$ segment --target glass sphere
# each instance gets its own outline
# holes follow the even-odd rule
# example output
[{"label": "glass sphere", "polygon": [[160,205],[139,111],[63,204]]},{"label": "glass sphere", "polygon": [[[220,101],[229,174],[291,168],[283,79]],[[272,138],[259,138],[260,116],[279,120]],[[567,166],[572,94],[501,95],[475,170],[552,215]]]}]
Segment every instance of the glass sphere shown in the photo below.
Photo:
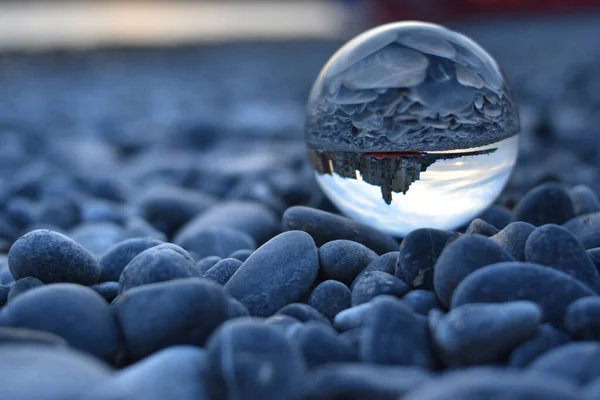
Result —
[{"label": "glass sphere", "polygon": [[519,126],[518,109],[504,75],[493,58],[470,38],[435,24],[415,22],[401,22],[382,26],[363,33],[343,46],[326,64],[313,86],[308,103],[306,137],[309,161],[324,192],[344,214],[401,238],[416,228],[456,229],[476,217],[494,201],[507,182],[517,157]]}]

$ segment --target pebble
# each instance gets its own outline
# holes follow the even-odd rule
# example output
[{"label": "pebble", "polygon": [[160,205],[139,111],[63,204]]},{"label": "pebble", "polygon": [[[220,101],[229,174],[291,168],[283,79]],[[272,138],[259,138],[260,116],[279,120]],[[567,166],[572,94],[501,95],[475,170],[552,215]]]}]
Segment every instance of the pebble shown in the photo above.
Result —
[{"label": "pebble", "polygon": [[113,301],[117,296],[119,292],[119,282],[104,282],[88,286],[99,294],[108,302]]},{"label": "pebble", "polygon": [[201,348],[190,346],[173,346],[157,352],[142,360],[119,371],[110,378],[102,385],[113,386],[119,388],[123,388],[125,392],[131,395],[132,400],[136,398],[147,400],[162,400],[170,398],[180,400],[209,400],[209,396],[205,379],[207,372],[207,361],[205,351]]},{"label": "pebble", "polygon": [[[217,204],[184,225],[178,232],[176,237],[192,237],[196,236],[195,232],[210,228],[218,227],[224,229],[229,229],[244,233],[252,238],[256,244],[261,245],[280,232],[280,224],[278,219],[272,211],[262,204],[258,202],[246,201],[230,201]],[[239,247],[231,251],[244,249],[244,247]],[[226,257],[230,253],[221,256]],[[253,246],[247,248],[254,248],[254,244]]]},{"label": "pebble", "polygon": [[432,334],[434,343],[446,365],[452,367],[494,363],[502,361],[515,347],[525,340],[529,339],[534,335],[542,317],[541,309],[535,303],[524,301],[517,301],[501,304],[466,304],[453,309],[438,321]]},{"label": "pebble", "polygon": [[309,400],[358,399],[381,400],[399,400],[408,392],[418,387],[427,385],[431,380],[430,375],[425,371],[418,368],[401,366],[375,365],[353,363],[324,364],[310,371],[307,377],[304,391],[304,399]]},{"label": "pebble", "polygon": [[25,292],[34,288],[45,285],[44,283],[38,279],[34,277],[26,277],[18,280],[12,285],[8,294],[7,301],[9,302],[13,301],[16,297]]},{"label": "pebble", "polygon": [[393,252],[389,252],[379,256],[369,263],[357,276],[353,281],[350,287],[352,288],[355,283],[361,276],[369,272],[376,272],[374,271],[384,272],[389,274],[394,275],[398,278],[404,281],[404,277],[402,275],[401,270],[399,270],[399,274],[395,275],[396,273],[396,266],[398,262],[399,254],[398,250]]},{"label": "pebble", "polygon": [[200,278],[189,278],[149,284],[134,288],[121,295],[114,306],[130,357],[134,360],[138,360],[166,347],[177,345],[190,345],[203,346],[211,333],[228,318],[229,308],[227,297],[222,287],[211,281]]},{"label": "pebble", "polygon": [[434,267],[442,251],[448,243],[458,237],[456,233],[448,231],[426,228],[415,230],[408,234],[403,240],[399,250],[399,256],[397,265],[395,269],[395,276],[407,282],[411,287],[428,290],[433,290],[433,281]]},{"label": "pebble", "polygon": [[586,185],[575,185],[569,192],[570,197],[574,207],[575,214],[579,216],[592,213],[600,212],[600,202],[596,194],[592,188]]},{"label": "pebble", "polygon": [[248,258],[231,278],[225,286],[226,291],[245,305],[252,316],[269,316],[279,309],[286,305],[300,300],[303,295],[309,291],[316,278],[319,266],[317,249],[312,238],[307,233],[300,231],[289,231],[276,236],[258,249]]},{"label": "pebble", "polygon": [[195,263],[194,259],[185,250],[178,246],[170,243],[164,243],[150,248],[141,252],[130,261],[124,269],[119,279],[119,292],[121,293],[132,288],[152,283],[167,281],[175,279],[192,277],[196,276]]},{"label": "pebble", "polygon": [[551,267],[561,271],[572,276],[589,287],[597,293],[600,292],[600,276],[594,264],[579,241],[574,237],[565,229],[556,225],[548,224],[550,225],[544,225],[534,230],[527,239],[525,250],[525,257],[528,262],[534,263]]},{"label": "pebble", "polygon": [[521,261],[525,261],[525,250],[526,242],[530,234],[535,230],[535,226],[525,222],[517,221],[509,224],[499,232],[490,238],[492,240],[497,243],[509,254],[516,260]]},{"label": "pebble", "polygon": [[217,227],[197,229],[191,231],[178,234],[173,240],[174,243],[195,254],[197,258],[212,256],[226,257],[234,251],[241,249],[255,248],[256,244],[253,238],[247,234],[241,231],[228,228]]},{"label": "pebble", "polygon": [[100,256],[99,261],[101,267],[100,282],[119,281],[122,272],[129,262],[139,254],[148,249],[164,243],[162,241],[151,237],[145,237],[141,238],[135,238],[123,240],[113,246]]},{"label": "pebble", "polygon": [[222,260],[222,258],[218,256],[209,256],[201,259],[196,262],[194,268],[199,276],[201,276],[220,261]]},{"label": "pebble", "polygon": [[255,251],[252,249],[239,249],[241,250],[237,250],[230,254],[227,258],[233,258],[237,259],[242,262],[243,262]]},{"label": "pebble", "polygon": [[546,323],[539,326],[538,327],[535,335],[519,344],[510,354],[507,364],[512,367],[523,368],[530,364],[532,361],[545,352],[553,348],[569,342],[569,337],[565,334],[559,331],[550,324]]},{"label": "pebble", "polygon": [[321,324],[309,322],[303,325],[297,332],[294,338],[298,344],[302,351],[307,367],[311,369],[319,365],[330,363],[355,362],[359,360],[356,348],[342,339],[340,339],[334,330]]},{"label": "pebble", "polygon": [[564,315],[564,326],[566,331],[578,339],[583,340],[600,340],[600,297],[584,297],[573,302],[568,306]]},{"label": "pebble", "polygon": [[356,306],[368,302],[372,299],[380,295],[392,295],[398,297],[404,296],[409,290],[408,285],[401,280],[392,275],[379,271],[375,271],[364,274],[355,284],[351,293],[351,302],[353,306]]},{"label": "pebble", "polygon": [[435,293],[430,291],[416,289],[409,292],[400,299],[414,311],[414,312],[425,316],[428,315],[429,311],[433,309],[438,309],[442,307]]},{"label": "pebble", "polygon": [[122,227],[112,222],[88,222],[77,226],[68,231],[67,235],[72,239],[90,251],[94,256],[98,257],[118,242],[125,239]]},{"label": "pebble", "polygon": [[503,229],[511,222],[512,216],[511,211],[507,208],[503,206],[497,205],[492,205],[481,214],[478,218],[498,229]]},{"label": "pebble", "polygon": [[579,240],[586,249],[590,249],[600,247],[600,212],[580,216],[572,219],[563,224],[563,227]]},{"label": "pebble", "polygon": [[349,286],[360,272],[369,264],[377,258],[377,254],[362,244],[348,240],[333,240],[322,245],[318,251],[320,270],[325,279],[331,279],[339,281]]},{"label": "pebble", "polygon": [[438,297],[444,306],[449,307],[455,290],[460,283],[469,275],[481,268],[491,264],[507,261],[511,261],[515,259],[495,242],[481,235],[464,235],[447,245],[441,253],[435,265],[433,275],[433,286]]},{"label": "pebble", "polygon": [[2,398],[8,400],[45,400],[76,399],[81,398],[92,386],[100,384],[110,378],[112,370],[102,362],[90,356],[77,351],[60,347],[36,344],[22,344],[13,343],[0,346],[0,386],[2,390]]},{"label": "pebble", "polygon": [[300,349],[289,341],[278,329],[251,318],[243,318],[226,322],[212,335],[206,346],[208,361],[208,382],[212,398],[278,400],[300,400],[302,395],[299,389],[303,381],[306,366]]},{"label": "pebble", "polygon": [[544,183],[532,189],[518,202],[513,210],[513,221],[521,221],[529,223],[535,226],[540,226],[546,224],[562,224],[576,216],[574,207],[568,192],[562,184],[552,183]]},{"label": "pebble", "polygon": [[543,309],[543,319],[559,327],[562,323],[563,315],[568,305],[580,298],[595,295],[593,291],[569,275],[554,269],[538,265],[519,262],[504,262],[485,267],[473,273],[463,280],[457,288],[452,299],[451,309],[468,303],[495,303],[522,300],[528,300],[536,303]]},{"label": "pebble", "polygon": [[226,258],[216,263],[216,264],[203,274],[202,278],[208,279],[217,283],[224,286],[239,268],[242,264],[241,261],[234,258]]},{"label": "pebble", "polygon": [[360,359],[367,363],[394,365],[414,366],[426,369],[432,369],[436,364],[429,341],[429,334],[426,322],[411,311],[409,307],[399,300],[385,298],[377,300],[372,309],[365,317],[363,331],[360,344]]},{"label": "pebble", "polygon": [[19,238],[12,246],[8,255],[8,261],[11,274],[16,279],[32,276],[37,278],[46,283],[68,282],[86,285],[97,283],[100,275],[100,265],[94,256],[85,248],[63,234],[48,230],[34,230]]},{"label": "pebble", "polygon": [[543,373],[550,376],[555,376],[568,379],[577,384],[584,385],[600,377],[600,363],[597,362],[600,355],[600,344],[593,342],[578,342],[576,343],[568,343],[554,348],[544,353],[535,359],[527,368],[528,371]]},{"label": "pebble", "polygon": [[245,306],[240,302],[236,299],[232,298],[231,296],[227,296],[228,308],[228,319],[250,316],[249,312]]},{"label": "pebble", "polygon": [[67,347],[68,343],[63,338],[51,333],[38,330],[23,328],[0,327],[0,344],[4,345],[9,343],[18,344],[31,344],[55,346]]},{"label": "pebble", "polygon": [[481,219],[477,218],[470,223],[465,232],[465,234],[477,234],[485,236],[490,237],[498,233],[500,230],[491,224]]},{"label": "pebble", "polygon": [[480,400],[491,399],[514,400],[580,400],[575,387],[567,382],[555,380],[548,376],[529,374],[524,374],[510,370],[478,369],[466,369],[448,373],[426,385],[422,385],[409,392],[402,400]]},{"label": "pebble", "polygon": [[111,309],[103,298],[91,289],[76,284],[65,283],[48,285],[36,288],[21,294],[0,311],[0,326],[32,329],[52,333],[64,339],[71,347],[91,354],[110,363],[116,360],[120,344],[119,330]]},{"label": "pebble", "polygon": [[315,287],[311,293],[308,303],[309,305],[318,311],[331,321],[342,311],[351,307],[351,292],[349,288],[341,282],[333,280],[326,280]]},{"label": "pebble", "polygon": [[8,300],[8,296],[10,292],[10,286],[0,285],[0,307],[2,307],[6,304]]},{"label": "pebble", "polygon": [[[345,331],[356,328],[362,326],[366,317],[372,310],[374,302],[369,302],[354,306],[349,308],[337,314],[334,319],[334,327],[340,331]],[[379,296],[379,298],[388,297],[386,296]]]},{"label": "pebble", "polygon": [[187,222],[208,209],[216,203],[215,198],[198,191],[171,185],[165,186],[153,187],[141,194],[135,201],[138,215],[153,225],[154,228],[164,233],[170,237]]},{"label": "pebble", "polygon": [[395,251],[399,248],[396,240],[387,234],[369,226],[351,219],[320,210],[302,206],[295,206],[287,209],[283,215],[282,223],[285,230],[299,230],[304,231],[311,235],[317,246],[321,246],[328,242],[335,240],[348,240],[360,243],[379,254],[383,254],[391,251]]},{"label": "pebble", "polygon": [[326,325],[326,326],[330,326],[330,322],[325,316],[315,309],[309,305],[302,303],[293,303],[285,306],[278,310],[275,315],[286,315],[292,317],[301,322],[315,321],[320,322]]}]

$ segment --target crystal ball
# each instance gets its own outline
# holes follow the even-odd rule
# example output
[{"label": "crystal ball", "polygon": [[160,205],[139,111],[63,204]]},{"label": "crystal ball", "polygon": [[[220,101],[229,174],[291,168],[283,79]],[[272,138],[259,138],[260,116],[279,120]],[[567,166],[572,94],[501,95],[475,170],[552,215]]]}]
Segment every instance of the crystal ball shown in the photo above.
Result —
[{"label": "crystal ball", "polygon": [[499,65],[482,47],[466,36],[438,25],[419,22],[400,22],[380,26],[359,35],[337,51],[322,69],[311,90],[307,108],[306,140],[309,160],[319,184],[327,196],[344,214],[401,238],[417,228],[457,229],[472,220],[493,203],[504,187],[515,164],[518,150],[519,116],[513,94]]}]

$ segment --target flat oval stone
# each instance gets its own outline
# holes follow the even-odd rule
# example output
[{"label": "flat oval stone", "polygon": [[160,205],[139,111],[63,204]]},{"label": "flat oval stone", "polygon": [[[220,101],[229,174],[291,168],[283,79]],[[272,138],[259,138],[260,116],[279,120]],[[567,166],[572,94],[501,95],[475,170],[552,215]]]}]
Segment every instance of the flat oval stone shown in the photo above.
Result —
[{"label": "flat oval stone", "polygon": [[546,352],[537,358],[529,365],[528,370],[543,373],[550,376],[556,376],[562,378],[566,378],[580,385],[584,385],[600,377],[600,363],[597,362],[600,355],[600,344],[593,342],[578,342],[574,343],[568,343],[554,348]]},{"label": "flat oval stone", "polygon": [[520,262],[504,262],[484,267],[465,278],[457,288],[452,300],[451,308],[470,303],[500,303],[519,300],[527,300],[537,303],[543,310],[544,321],[548,321],[557,326],[561,325],[564,312],[568,305],[580,298],[595,295],[593,291],[579,281],[564,273],[557,270],[539,265]]},{"label": "flat oval stone", "polygon": [[526,366],[539,356],[549,350],[566,343],[569,341],[569,337],[565,334],[552,327],[552,325],[546,323],[539,326],[534,336],[529,339],[524,341],[514,349],[508,359],[508,365],[515,367],[522,368]]},{"label": "flat oval stone", "polygon": [[252,316],[269,316],[285,305],[298,301],[310,288],[316,278],[319,267],[317,249],[312,238],[307,233],[300,231],[290,231],[278,235],[256,250],[242,265],[230,279],[225,286],[227,292],[245,305]]},{"label": "flat oval stone", "polygon": [[527,239],[531,233],[535,230],[535,226],[525,222],[517,221],[509,224],[499,232],[490,238],[497,243],[516,260],[521,261],[525,261],[525,248]]},{"label": "flat oval stone", "polygon": [[562,224],[575,216],[574,207],[568,192],[563,185],[556,183],[546,183],[537,186],[529,191],[517,204],[513,210],[513,221],[521,221],[529,223],[535,226],[540,226],[546,224]]}]

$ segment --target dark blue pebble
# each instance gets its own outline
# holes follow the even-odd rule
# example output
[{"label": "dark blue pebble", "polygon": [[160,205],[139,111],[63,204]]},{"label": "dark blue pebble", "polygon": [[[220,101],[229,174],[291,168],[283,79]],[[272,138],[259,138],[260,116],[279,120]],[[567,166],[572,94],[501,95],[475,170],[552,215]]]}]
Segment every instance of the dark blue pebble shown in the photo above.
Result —
[{"label": "dark blue pebble", "polygon": [[242,262],[234,258],[226,258],[218,262],[205,273],[204,272],[203,278],[211,280],[223,286],[225,285],[242,264]]},{"label": "dark blue pebble", "polygon": [[600,364],[598,360],[600,356],[600,344],[595,342],[577,342],[575,343],[568,343],[554,348],[544,353],[537,358],[528,366],[527,370],[533,372],[539,372],[551,376],[568,379],[577,384],[584,385],[600,377]]},{"label": "dark blue pebble", "polygon": [[340,400],[344,399],[355,400],[363,399],[376,400],[398,400],[411,390],[415,388],[428,383],[431,379],[428,373],[421,369],[401,366],[373,365],[355,363],[339,363],[322,365],[310,371],[305,381],[304,400]]},{"label": "dark blue pebble", "polygon": [[119,292],[119,282],[104,282],[88,286],[99,294],[108,302],[110,302],[115,299]]},{"label": "dark blue pebble", "polygon": [[250,315],[246,307],[240,302],[236,299],[231,297],[232,296],[227,296],[228,308],[228,319],[232,319],[242,317],[246,317]]},{"label": "dark blue pebble", "polygon": [[600,397],[600,378],[589,383],[580,391],[581,395],[581,400],[598,400]]},{"label": "dark blue pebble", "polygon": [[541,309],[535,303],[522,301],[499,304],[466,304],[455,308],[441,318],[436,325],[432,335],[436,348],[445,364],[452,367],[485,364],[503,361],[506,357],[517,345],[533,336],[540,322],[542,315]]},{"label": "dark blue pebble", "polygon": [[163,232],[170,237],[183,225],[215,204],[216,201],[213,197],[194,190],[173,186],[161,186],[157,187],[153,187],[145,192],[135,200],[137,210],[139,215],[151,224],[158,230]]},{"label": "dark blue pebble", "polygon": [[8,264],[7,264],[5,265],[0,266],[0,282],[4,283],[5,284],[11,284],[15,281],[10,271]]},{"label": "dark blue pebble", "polygon": [[485,236],[490,237],[498,233],[500,230],[494,226],[481,219],[477,218],[470,223],[465,232],[465,234],[477,234]]},{"label": "dark blue pebble", "polygon": [[539,265],[517,262],[506,262],[488,266],[476,271],[463,280],[456,290],[452,300],[452,308],[469,303],[495,303],[519,300],[528,300],[536,303],[542,308],[544,321],[550,322],[557,327],[561,325],[564,312],[569,304],[581,297],[594,296],[594,292],[586,286],[570,276],[557,270]]},{"label": "dark blue pebble", "polygon": [[[400,270],[396,271],[396,266],[398,262],[399,254],[398,250],[393,252],[389,252],[379,256],[369,263],[357,276],[353,281],[351,287],[352,287],[357,280],[364,274],[370,272],[378,271],[387,273],[392,275],[396,275],[396,277],[404,281],[404,278]],[[395,273],[399,271],[399,275]]]},{"label": "dark blue pebble", "polygon": [[210,334],[223,322],[228,318],[229,308],[227,297],[222,287],[210,281],[199,278],[189,278],[144,285],[130,290],[121,295],[114,306],[120,323],[130,357],[135,360],[143,358],[158,350],[169,346],[186,344],[199,346],[203,346]]},{"label": "dark blue pebble", "polygon": [[398,297],[402,297],[410,290],[406,283],[392,275],[379,271],[375,271],[364,274],[353,286],[351,294],[351,303],[354,306],[369,302],[372,299],[380,295],[392,295]]},{"label": "dark blue pebble", "polygon": [[368,363],[413,366],[429,369],[433,368],[436,364],[429,341],[429,333],[425,319],[412,312],[409,307],[399,300],[394,300],[389,298],[377,299],[371,312],[366,315],[360,346],[360,356],[361,360]]},{"label": "dark blue pebble", "polygon": [[304,231],[310,234],[314,240],[317,246],[321,246],[328,242],[335,240],[349,240],[360,243],[373,250],[378,254],[383,254],[392,251],[396,251],[398,247],[396,240],[387,234],[360,222],[324,211],[302,206],[295,206],[287,209],[284,214],[282,222],[283,226],[286,230],[299,230]]},{"label": "dark blue pebble", "polygon": [[459,236],[453,232],[426,228],[415,230],[408,234],[403,240],[399,250],[399,254],[398,263],[395,269],[395,276],[407,282],[411,287],[429,290],[433,290],[433,276],[434,266],[438,259],[442,251],[450,241],[455,239]]},{"label": "dark blue pebble", "polygon": [[208,361],[208,381],[211,391],[211,398],[279,400],[299,400],[302,395],[299,389],[303,381],[306,366],[300,349],[289,341],[278,329],[251,318],[243,318],[226,322],[212,335],[206,346]]},{"label": "dark blue pebble", "polygon": [[17,297],[0,312],[0,325],[10,327],[33,329],[52,333],[63,338],[70,346],[89,353],[109,362],[115,362],[120,343],[119,332],[116,321],[110,308],[105,300],[91,289],[78,285],[65,283],[49,285],[33,289]]},{"label": "dark blue pebble", "polygon": [[578,185],[573,187],[569,192],[574,208],[575,214],[579,216],[592,213],[600,212],[600,202],[596,194],[592,188],[586,185]]},{"label": "dark blue pebble", "polygon": [[201,276],[220,261],[222,260],[222,258],[218,256],[209,256],[201,259],[196,262],[194,268],[199,276]]},{"label": "dark blue pebble", "polygon": [[304,232],[298,231],[289,231],[276,236],[258,249],[248,258],[226,284],[225,288],[230,295],[242,302],[253,316],[269,316],[285,305],[298,301],[303,295],[309,291],[316,278],[319,267],[317,249],[312,238]]},{"label": "dark blue pebble", "polygon": [[[370,300],[370,302],[351,307],[337,314],[334,320],[334,325],[338,330],[343,331],[362,326],[366,317],[371,311],[375,302]],[[396,299],[392,296],[383,295],[377,297],[377,299],[384,298]]]},{"label": "dark blue pebble", "polygon": [[455,290],[462,280],[475,271],[488,265],[505,261],[511,261],[515,259],[495,242],[483,236],[477,235],[464,235],[447,245],[440,255],[435,265],[433,277],[433,281],[436,294],[445,307],[449,307]]},{"label": "dark blue pebble", "polygon": [[312,307],[306,304],[300,303],[293,303],[285,306],[276,312],[276,315],[286,315],[294,318],[301,322],[316,321],[323,323],[329,326],[330,324],[329,320],[322,314],[318,311]]},{"label": "dark blue pebble", "polygon": [[132,259],[145,250],[163,243],[162,241],[149,237],[135,238],[124,240],[116,244],[105,252],[99,259],[101,269],[100,282],[114,281],[118,281],[123,270]]},{"label": "dark blue pebble", "polygon": [[300,328],[295,335],[294,339],[298,344],[302,351],[307,367],[312,368],[322,364],[348,362],[358,361],[358,356],[356,348],[342,339],[340,339],[334,330],[321,324],[309,322]]},{"label": "dark blue pebble", "polygon": [[[249,201],[230,201],[217,204],[184,225],[176,236],[195,237],[195,232],[214,227],[229,229],[244,233],[252,238],[256,244],[261,245],[280,232],[280,224],[275,214],[269,209],[261,203]],[[254,248],[254,246],[249,247],[239,247],[226,254],[221,257],[227,257],[231,252],[239,249]]]},{"label": "dark blue pebble", "polygon": [[161,350],[144,359],[121,370],[115,374],[102,385],[120,388],[129,397],[122,397],[126,399],[162,400],[170,398],[181,400],[209,400],[207,386],[205,382],[207,363],[205,351],[201,348],[190,346],[174,346]]},{"label": "dark blue pebble", "polygon": [[577,217],[570,220],[563,224],[563,227],[568,230],[571,234],[577,238],[586,249],[600,247],[600,212],[598,212]]},{"label": "dark blue pebble", "polygon": [[12,302],[16,297],[25,292],[34,288],[45,285],[44,283],[38,279],[34,277],[26,277],[18,280],[11,286],[10,291],[8,295],[7,301]]},{"label": "dark blue pebble", "polygon": [[568,306],[564,315],[564,328],[577,339],[590,340],[600,340],[600,297],[585,297],[575,301]]},{"label": "dark blue pebble", "polygon": [[370,263],[377,258],[377,254],[362,244],[348,240],[334,240],[323,245],[319,248],[318,252],[320,268],[320,273],[327,279],[331,279],[339,281],[349,286],[359,273]]},{"label": "dark blue pebble", "polygon": [[6,344],[0,347],[0,368],[3,372],[0,376],[0,386],[2,390],[2,398],[7,400],[34,399],[46,400],[57,399],[81,399],[90,388],[105,382],[110,378],[112,371],[109,367],[100,361],[88,355],[69,349],[53,346],[34,344]]},{"label": "dark blue pebble", "polygon": [[[596,270],[600,272],[600,247],[596,247],[598,248],[594,248],[587,250],[587,253],[590,258],[594,264],[596,268]],[[0,277],[1,279],[1,274]]]},{"label": "dark blue pebble", "polygon": [[332,321],[338,313],[350,307],[351,305],[351,293],[347,286],[340,282],[333,280],[328,280],[321,283],[313,289],[309,299],[308,304]]},{"label": "dark blue pebble", "polygon": [[256,244],[253,238],[244,232],[227,228],[210,228],[196,229],[190,232],[185,232],[176,236],[173,241],[176,244],[195,254],[199,258],[210,256],[226,257],[234,251],[241,249],[255,248]]},{"label": "dark blue pebble", "polygon": [[42,224],[48,224],[56,226],[62,229],[68,229],[78,224],[81,220],[81,215],[80,206],[78,202],[72,199],[66,198],[60,198],[54,197],[44,201],[39,205],[36,222]]},{"label": "dark blue pebble", "polygon": [[429,311],[433,309],[437,309],[441,307],[441,305],[435,293],[429,291],[417,289],[409,292],[400,299],[407,305],[416,313],[423,315],[428,315]]},{"label": "dark blue pebble", "polygon": [[251,249],[240,249],[242,250],[237,250],[230,254],[227,258],[233,258],[237,259],[242,262],[243,262],[255,251]]},{"label": "dark blue pebble", "polygon": [[8,301],[8,297],[10,290],[10,286],[0,285],[0,308],[4,306],[7,302]]},{"label": "dark blue pebble", "polygon": [[44,283],[67,282],[77,283],[85,285],[97,283],[100,275],[100,265],[94,256],[85,248],[66,236],[49,230],[36,230],[26,234],[17,240],[10,249],[8,257],[10,272],[15,279],[31,276],[38,278]]},{"label": "dark blue pebble", "polygon": [[512,218],[511,211],[507,208],[503,206],[497,205],[492,205],[481,214],[480,214],[478,218],[499,229],[504,229],[510,222]]},{"label": "dark blue pebble", "polygon": [[20,344],[35,344],[66,347],[68,344],[63,338],[51,333],[37,330],[22,328],[0,327],[0,344],[4,345],[9,343]]},{"label": "dark blue pebble", "polygon": [[549,224],[541,226],[532,232],[526,241],[525,254],[526,260],[529,262],[547,266],[554,268],[570,275],[577,279],[589,287],[597,293],[600,292],[600,276],[593,263],[583,247],[576,238],[571,235],[566,229],[556,225]]},{"label": "dark blue pebble", "polygon": [[546,224],[562,224],[575,216],[574,207],[568,192],[562,184],[554,183],[544,183],[530,190],[517,204],[513,210],[513,221],[521,221],[529,223],[535,226],[540,226]]},{"label": "dark blue pebble", "polygon": [[521,261],[525,261],[525,248],[527,239],[531,233],[535,230],[535,226],[525,222],[517,221],[511,223],[495,235],[489,238],[499,244],[502,248],[516,260]]},{"label": "dark blue pebble", "polygon": [[122,234],[124,240],[126,239],[150,237],[164,242],[167,240],[167,236],[162,232],[157,230],[149,223],[143,219],[139,217],[133,217],[129,218],[125,224]]},{"label": "dark blue pebble", "polygon": [[186,278],[196,276],[196,271],[194,267],[195,260],[182,248],[173,244],[168,243],[155,246],[141,252],[130,261],[124,269],[119,279],[119,292],[121,293],[135,287],[147,284],[166,281],[181,278]]},{"label": "dark blue pebble", "polygon": [[543,353],[553,348],[569,342],[569,337],[556,329],[551,325],[546,323],[539,326],[534,336],[529,339],[524,341],[513,350],[508,358],[507,365],[514,367],[521,368],[525,367]]},{"label": "dark blue pebble", "polygon": [[276,328],[281,332],[288,338],[295,338],[297,333],[304,325],[304,324],[295,318],[284,314],[275,314],[265,320],[265,324],[272,326]]},{"label": "dark blue pebble", "polygon": [[362,327],[356,327],[343,332],[339,333],[338,337],[343,340],[347,343],[352,346],[358,351],[361,345],[362,337],[364,330]]},{"label": "dark blue pebble", "polygon": [[88,222],[77,226],[68,231],[67,235],[72,239],[90,251],[93,255],[98,257],[119,242],[125,239],[122,227],[112,222]]},{"label": "dark blue pebble", "polygon": [[495,369],[488,368],[484,369],[475,369],[471,368],[448,373],[437,379],[416,387],[401,399],[404,400],[480,400],[491,399],[514,400],[580,400],[576,387],[560,380],[553,380],[551,377],[537,374],[525,374],[511,370]]}]

